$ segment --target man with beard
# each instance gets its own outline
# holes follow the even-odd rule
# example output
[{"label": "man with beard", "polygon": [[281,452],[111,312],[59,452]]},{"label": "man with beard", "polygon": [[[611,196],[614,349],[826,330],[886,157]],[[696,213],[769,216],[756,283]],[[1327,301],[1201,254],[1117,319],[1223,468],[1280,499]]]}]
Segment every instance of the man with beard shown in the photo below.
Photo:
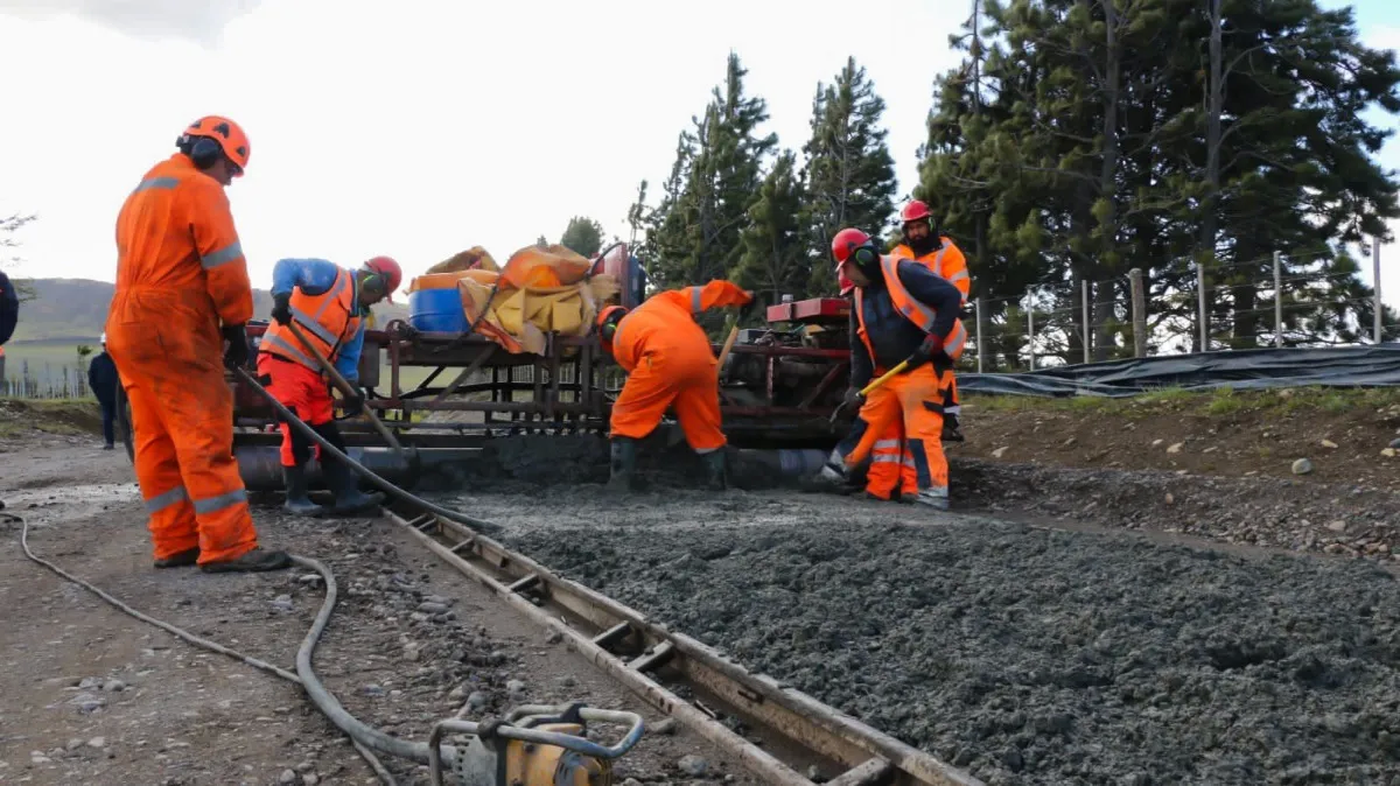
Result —
[{"label": "man with beard", "polygon": [[[923,201],[913,200],[905,206],[901,213],[903,242],[891,251],[892,255],[912,259],[921,263],[956,287],[962,295],[962,308],[965,313],[967,298],[970,292],[970,277],[964,255],[949,237],[938,235],[936,223],[928,207]],[[955,378],[944,401],[944,426],[942,436],[943,441],[963,441],[958,419],[960,407]],[[967,315],[962,312],[961,317],[965,319]]]}]

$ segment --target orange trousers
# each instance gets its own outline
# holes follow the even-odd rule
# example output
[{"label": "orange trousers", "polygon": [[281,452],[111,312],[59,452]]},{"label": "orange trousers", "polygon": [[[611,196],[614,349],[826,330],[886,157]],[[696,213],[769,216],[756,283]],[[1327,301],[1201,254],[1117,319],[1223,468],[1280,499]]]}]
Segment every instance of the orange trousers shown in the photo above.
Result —
[{"label": "orange trousers", "polygon": [[911,372],[892,377],[886,384],[869,395],[850,434],[836,447],[836,454],[849,464],[857,464],[864,459],[862,447],[869,443],[870,468],[867,473],[866,491],[885,500],[896,494],[928,493],[946,497],[948,486],[948,465],[942,446],[943,407],[947,388],[952,383],[953,371],[938,373],[931,364],[925,364]]},{"label": "orange trousers", "polygon": [[233,560],[257,547],[257,537],[248,506],[247,495],[233,452],[233,398],[221,365],[222,341],[213,318],[203,319],[179,294],[150,289],[118,294],[113,301],[107,325],[108,346],[130,404],[135,448],[135,469],[149,518],[156,560],[198,547],[200,564]]},{"label": "orange trousers", "polygon": [[[300,419],[312,427],[323,426],[334,421],[334,402],[326,382],[320,374],[298,363],[288,361],[265,352],[259,352],[256,363],[258,374],[268,392]],[[321,448],[283,421],[278,424],[283,437],[280,452],[281,465],[285,467],[301,467],[313,457],[321,460]]]},{"label": "orange trousers", "polygon": [[638,439],[646,437],[657,427],[668,408],[672,405],[689,446],[698,453],[710,453],[726,445],[726,438],[722,432],[716,359],[705,342],[702,352],[649,352],[643,356],[629,375],[619,396],[612,408],[610,423],[611,436]]}]

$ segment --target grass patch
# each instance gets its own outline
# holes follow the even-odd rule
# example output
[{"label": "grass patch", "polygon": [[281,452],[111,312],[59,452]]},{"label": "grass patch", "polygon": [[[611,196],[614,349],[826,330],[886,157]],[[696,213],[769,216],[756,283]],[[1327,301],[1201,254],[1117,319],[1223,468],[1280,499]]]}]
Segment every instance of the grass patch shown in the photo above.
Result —
[{"label": "grass patch", "polygon": [[1400,388],[1346,388],[1306,387],[1240,391],[1227,386],[1210,390],[1195,391],[1178,388],[1164,388],[1128,398],[1108,398],[1093,396],[1076,396],[1053,398],[1012,395],[990,395],[964,394],[964,404],[977,411],[1006,412],[1030,411],[1073,412],[1094,412],[1100,414],[1141,414],[1144,409],[1168,410],[1184,414],[1223,418],[1247,412],[1257,412],[1281,415],[1308,412],[1341,415],[1355,411],[1372,411],[1392,409],[1400,416]]}]

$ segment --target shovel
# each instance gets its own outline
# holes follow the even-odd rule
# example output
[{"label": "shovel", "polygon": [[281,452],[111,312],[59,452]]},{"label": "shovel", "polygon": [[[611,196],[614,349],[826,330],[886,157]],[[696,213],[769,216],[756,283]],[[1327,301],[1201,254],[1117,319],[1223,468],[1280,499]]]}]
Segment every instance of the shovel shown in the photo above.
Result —
[{"label": "shovel", "polygon": [[[871,393],[880,388],[893,377],[904,371],[910,362],[906,359],[884,374],[867,384],[860,392],[860,396],[863,400]],[[844,401],[836,407],[829,420],[833,425],[848,405],[848,402]]]},{"label": "shovel", "polygon": [[[358,396],[358,391],[338,372],[334,366],[318,348],[312,345],[294,321],[289,321],[286,326],[290,331],[315,358],[331,379],[333,383],[346,397],[351,398]],[[407,459],[403,447],[394,435],[370,409],[363,408],[363,413],[368,416],[369,421],[401,459]]]}]

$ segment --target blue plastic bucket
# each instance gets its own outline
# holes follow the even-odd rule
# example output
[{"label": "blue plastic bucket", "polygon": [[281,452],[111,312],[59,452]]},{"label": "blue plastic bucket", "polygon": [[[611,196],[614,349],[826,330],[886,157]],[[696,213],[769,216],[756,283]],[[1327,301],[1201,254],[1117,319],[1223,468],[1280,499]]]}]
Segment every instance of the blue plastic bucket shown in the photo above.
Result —
[{"label": "blue plastic bucket", "polygon": [[409,294],[408,303],[410,311],[409,322],[414,329],[427,332],[465,333],[469,328],[458,290],[454,287],[446,289],[431,289],[415,291]]}]

